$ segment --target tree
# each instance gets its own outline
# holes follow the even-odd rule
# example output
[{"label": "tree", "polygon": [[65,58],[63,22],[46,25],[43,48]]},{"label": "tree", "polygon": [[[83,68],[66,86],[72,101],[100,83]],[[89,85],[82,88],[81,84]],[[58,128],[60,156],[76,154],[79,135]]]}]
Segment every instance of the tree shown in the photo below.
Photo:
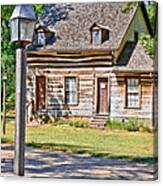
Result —
[{"label": "tree", "polygon": [[[15,76],[16,78],[15,71],[16,61],[15,57],[16,53],[15,54],[16,49],[16,45],[15,44],[11,42],[10,35],[10,27],[9,20],[13,11],[15,7],[15,5],[4,5],[2,6],[1,7],[1,67],[2,65],[1,72],[2,76],[3,77],[5,73],[7,76],[6,84],[3,83],[3,78],[2,78],[1,79],[1,85],[5,86],[5,88],[4,90],[4,86],[1,90],[1,98],[7,102],[7,108],[11,109],[14,108],[15,102]],[[44,5],[33,5],[36,15],[38,16],[41,14],[42,10],[44,7]],[[2,103],[4,104],[0,106],[4,106],[5,109],[5,103]],[[5,117],[4,120],[5,122]],[[4,97],[5,95],[5,99]]]},{"label": "tree", "polygon": [[[10,6],[4,5],[1,9],[1,24],[2,22],[1,31],[1,35],[2,39],[1,46],[1,61],[3,68],[0,69],[2,70],[4,69],[6,71],[7,75],[6,88],[6,92],[7,102],[11,103],[14,102],[15,94],[15,50],[16,48],[14,43],[11,43],[10,38],[9,19],[11,15],[14,8],[14,6]],[[2,71],[1,74],[3,75],[5,73]],[[2,79],[1,80],[2,82]]]},{"label": "tree", "polygon": [[150,3],[146,5],[146,8],[150,24],[154,34],[155,36],[156,31],[157,23],[156,25],[157,21],[157,3],[155,2],[150,2]]}]

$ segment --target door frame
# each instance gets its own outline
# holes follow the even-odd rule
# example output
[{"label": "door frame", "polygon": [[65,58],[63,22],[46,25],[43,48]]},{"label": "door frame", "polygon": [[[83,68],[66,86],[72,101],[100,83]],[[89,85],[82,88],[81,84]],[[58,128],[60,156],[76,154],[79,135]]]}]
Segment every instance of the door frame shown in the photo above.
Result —
[{"label": "door frame", "polygon": [[99,79],[107,79],[108,83],[108,101],[107,99],[108,103],[108,112],[106,113],[100,113],[102,114],[106,115],[104,114],[108,115],[110,111],[110,80],[109,82],[110,78],[111,77],[104,75],[106,76],[100,76],[96,77],[95,82],[95,114],[101,114],[99,113],[98,110],[99,104],[98,106],[99,100]]}]

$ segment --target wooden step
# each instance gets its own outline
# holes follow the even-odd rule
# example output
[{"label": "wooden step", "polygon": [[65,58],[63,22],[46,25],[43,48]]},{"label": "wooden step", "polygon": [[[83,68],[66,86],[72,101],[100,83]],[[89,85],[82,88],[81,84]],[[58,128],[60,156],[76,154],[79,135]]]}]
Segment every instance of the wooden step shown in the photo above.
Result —
[{"label": "wooden step", "polygon": [[88,125],[92,128],[105,128],[105,124],[109,117],[109,115],[103,114],[96,114],[92,119],[90,125]]}]

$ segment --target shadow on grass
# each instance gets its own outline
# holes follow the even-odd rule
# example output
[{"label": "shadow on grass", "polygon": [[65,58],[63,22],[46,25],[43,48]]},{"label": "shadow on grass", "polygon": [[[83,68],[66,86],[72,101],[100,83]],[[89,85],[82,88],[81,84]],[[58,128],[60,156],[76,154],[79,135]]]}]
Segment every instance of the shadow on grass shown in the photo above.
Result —
[{"label": "shadow on grass", "polygon": [[27,146],[34,147],[32,148],[37,148],[49,150],[54,150],[66,152],[70,153],[81,154],[89,154],[90,156],[97,157],[101,157],[109,159],[117,160],[117,159],[125,161],[141,163],[149,163],[147,164],[157,163],[158,161],[158,157],[141,157],[125,156],[127,155],[121,156],[112,156],[110,152],[107,152],[102,149],[98,149],[98,152],[97,149],[95,147],[89,146],[84,146],[68,144],[50,143],[40,143],[30,142],[32,143],[27,143]]}]

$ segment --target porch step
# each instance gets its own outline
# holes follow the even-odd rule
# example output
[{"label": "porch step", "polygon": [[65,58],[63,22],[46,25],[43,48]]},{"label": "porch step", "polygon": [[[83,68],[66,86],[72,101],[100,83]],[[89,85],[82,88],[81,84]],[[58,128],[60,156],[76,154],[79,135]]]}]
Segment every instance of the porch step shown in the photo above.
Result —
[{"label": "porch step", "polygon": [[92,119],[90,123],[89,127],[94,128],[101,128],[101,129],[105,127],[106,121],[108,120],[109,116],[109,115],[100,114],[96,114]]}]

